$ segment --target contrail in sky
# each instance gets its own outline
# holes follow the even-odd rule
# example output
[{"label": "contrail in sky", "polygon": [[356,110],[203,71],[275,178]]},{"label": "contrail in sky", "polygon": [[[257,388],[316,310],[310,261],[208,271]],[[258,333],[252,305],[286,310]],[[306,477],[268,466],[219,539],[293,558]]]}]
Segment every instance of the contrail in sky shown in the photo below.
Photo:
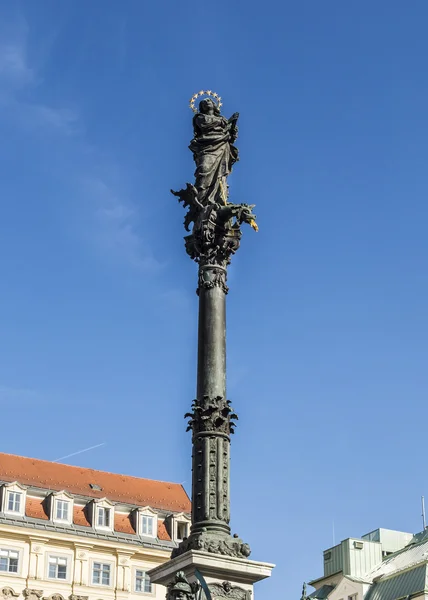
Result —
[{"label": "contrail in sky", "polygon": [[86,448],[62,457],[54,460],[51,462],[58,462],[67,458],[86,452],[93,449],[98,448],[107,444],[105,442],[103,443]]}]

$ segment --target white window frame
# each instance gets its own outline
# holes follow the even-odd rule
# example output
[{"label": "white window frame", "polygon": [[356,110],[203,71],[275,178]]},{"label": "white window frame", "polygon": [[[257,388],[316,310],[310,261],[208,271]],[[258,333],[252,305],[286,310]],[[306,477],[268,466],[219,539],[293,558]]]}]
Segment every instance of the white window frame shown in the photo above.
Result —
[{"label": "white window frame", "polygon": [[[26,488],[20,484],[16,481],[11,483],[7,483],[3,485],[2,496],[2,505],[1,509],[4,513],[13,515],[18,516],[25,516],[26,498]],[[9,502],[10,494],[21,494],[20,502],[19,511],[11,510],[9,508]]]},{"label": "white window frame", "polygon": [[134,567],[133,572],[133,591],[134,593],[143,595],[148,596],[155,596],[156,593],[155,588],[155,584],[151,582],[150,583],[151,587],[151,591],[147,592],[143,590],[137,590],[137,573],[139,572],[143,572],[147,577],[147,572],[151,567],[145,568],[147,567],[138,566],[140,567]]},{"label": "white window frame", "polygon": [[189,536],[190,532],[191,519],[184,513],[180,513],[172,516],[172,537],[174,540],[179,542],[183,540],[183,538],[178,536],[179,524],[183,523],[187,525],[187,537]]},{"label": "white window frame", "polygon": [[[103,499],[98,499],[93,501],[92,524],[95,529],[102,531],[114,531],[114,504],[104,497]],[[100,525],[98,524],[100,509],[109,510],[109,525]]]},{"label": "white window frame", "polygon": [[[70,581],[71,564],[70,557],[66,555],[62,554],[56,554],[52,552],[48,552],[46,558],[46,578],[51,581],[66,582]],[[66,578],[52,577],[50,575],[50,563],[51,559],[60,559],[66,561]],[[58,568],[57,571],[58,573]]]},{"label": "white window frame", "polygon": [[[190,526],[189,521],[179,520],[176,523],[176,540],[178,541],[182,541],[189,536]],[[182,536],[179,535],[180,526],[184,526],[186,531],[186,535]]]},{"label": "white window frame", "polygon": [[[18,554],[18,558],[17,571],[6,571],[0,570],[0,576],[6,575],[7,576],[18,577],[20,576],[21,564],[21,552],[19,548],[0,545],[0,552],[11,552],[16,553]],[[9,566],[10,564],[10,556],[9,558]]]},{"label": "white window frame", "polygon": [[[114,578],[115,566],[114,562],[109,561],[102,558],[95,558],[91,560],[90,584],[88,585],[104,588],[112,588],[114,585]],[[100,565],[109,567],[109,584],[102,583],[102,569],[101,572],[101,582],[99,583],[94,582],[94,569],[96,564],[100,564]]]},{"label": "white window frame", "polygon": [[[142,508],[137,509],[137,533],[143,537],[154,538],[158,538],[158,516],[156,512],[147,506]],[[143,529],[144,517],[148,517],[153,519],[152,534],[147,533],[143,533]]]},{"label": "white window frame", "polygon": [[[51,516],[50,514],[51,519],[54,523],[71,525],[73,522],[73,518],[74,500],[73,496],[65,491],[55,492],[51,494],[51,503],[50,508]],[[68,514],[66,519],[60,518],[57,515],[59,502],[68,502]]]},{"label": "white window frame", "polygon": [[96,516],[97,521],[96,526],[98,527],[107,528],[111,528],[111,509],[108,507],[98,506],[97,509],[97,518]]}]

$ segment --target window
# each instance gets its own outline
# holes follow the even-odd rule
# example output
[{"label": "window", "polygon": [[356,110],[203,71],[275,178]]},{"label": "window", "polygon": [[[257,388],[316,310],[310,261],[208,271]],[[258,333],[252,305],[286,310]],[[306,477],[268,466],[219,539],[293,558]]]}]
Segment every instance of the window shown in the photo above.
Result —
[{"label": "window", "polygon": [[68,501],[60,500],[56,500],[56,510],[55,517],[58,521],[59,520],[69,521],[69,507],[70,503]]},{"label": "window", "polygon": [[152,536],[153,538],[154,534],[154,516],[142,515],[142,535]]},{"label": "window", "polygon": [[102,507],[98,507],[97,518],[97,526],[100,527],[105,527],[109,528],[111,519],[110,518],[110,509],[108,508]]},{"label": "window", "polygon": [[62,491],[54,492],[49,496],[49,506],[50,518],[53,522],[57,522],[63,526],[68,524],[72,524],[73,520],[73,511],[74,501],[73,496],[63,489]]},{"label": "window", "polygon": [[354,594],[349,596],[348,595],[348,600],[357,600],[358,594]]},{"label": "window", "polygon": [[110,572],[111,568],[110,564],[106,564],[98,562],[93,562],[93,570],[92,583],[98,585],[106,585],[106,586],[110,585]]},{"label": "window", "polygon": [[14,512],[19,513],[21,512],[21,504],[22,494],[19,492],[15,492],[10,491],[8,494],[7,510],[10,512]]},{"label": "window", "polygon": [[23,516],[25,513],[26,488],[16,481],[11,483],[5,483],[0,486],[0,511],[6,513],[10,513]]},{"label": "window", "polygon": [[186,522],[178,522],[177,525],[177,539],[179,540],[183,540],[183,539],[188,537],[188,523]]},{"label": "window", "polygon": [[67,577],[67,558],[54,556],[49,556],[48,565],[48,577],[52,579],[58,579],[65,580]]},{"label": "window", "polygon": [[14,550],[0,549],[0,571],[8,573],[18,573],[19,552]]},{"label": "window", "polygon": [[148,593],[152,593],[152,585],[149,577],[145,571],[141,570],[136,570],[135,589],[136,592]]}]

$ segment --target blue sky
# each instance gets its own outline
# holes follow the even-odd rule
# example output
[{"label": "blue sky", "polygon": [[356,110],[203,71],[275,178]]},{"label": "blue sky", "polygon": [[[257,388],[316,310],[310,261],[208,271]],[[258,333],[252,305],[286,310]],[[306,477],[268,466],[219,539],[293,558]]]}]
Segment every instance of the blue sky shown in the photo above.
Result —
[{"label": "blue sky", "polygon": [[103,442],[104,446],[68,459],[73,464],[190,484],[190,440],[183,417],[194,396],[196,367],[197,269],[183,249],[183,211],[168,191],[192,179],[190,96],[199,89],[214,89],[224,97],[224,113],[241,112],[239,146],[241,159],[230,179],[232,201],[257,203],[259,234],[247,229],[230,271],[228,305],[228,393],[241,418],[232,446],[232,528],[251,544],[254,558],[278,564],[271,579],[258,585],[257,600],[300,597],[302,581],[322,575],[322,550],[336,541],[381,527],[419,531],[420,495],[427,494],[425,432],[428,384],[427,159],[427,3],[423,0],[266,2],[188,2],[129,0],[9,2],[0,0],[0,275],[0,400],[2,419],[2,451],[52,460]]}]

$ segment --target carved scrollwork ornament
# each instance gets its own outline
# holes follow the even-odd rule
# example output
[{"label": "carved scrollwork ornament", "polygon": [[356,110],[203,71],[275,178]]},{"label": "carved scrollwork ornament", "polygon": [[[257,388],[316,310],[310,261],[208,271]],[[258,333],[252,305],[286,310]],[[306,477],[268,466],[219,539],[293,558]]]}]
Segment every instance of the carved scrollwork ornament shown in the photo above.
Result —
[{"label": "carved scrollwork ornament", "polygon": [[10,587],[3,587],[1,590],[1,594],[4,599],[9,599],[20,596],[19,595],[19,593],[17,593]]},{"label": "carved scrollwork ornament", "polygon": [[64,598],[61,594],[57,593],[54,593],[49,596],[44,598],[43,600],[64,600]]},{"label": "carved scrollwork ornament", "polygon": [[186,413],[184,418],[189,418],[187,431],[192,430],[194,435],[203,432],[209,432],[222,433],[226,435],[233,434],[236,426],[234,420],[238,420],[238,416],[233,410],[231,406],[231,401],[219,396],[212,398],[205,396],[200,400],[196,399],[192,402],[192,413]]},{"label": "carved scrollwork ornament", "polygon": [[89,598],[90,597],[86,596],[72,594],[69,596],[69,600],[89,600]]},{"label": "carved scrollwork ornament", "polygon": [[27,588],[26,587],[23,591],[23,593],[24,597],[28,600],[39,600],[43,595],[43,590],[39,590]]},{"label": "carved scrollwork ornament", "polygon": [[209,585],[209,587],[213,600],[222,599],[224,598],[232,600],[251,600],[251,592],[240,587],[232,585],[229,581],[225,581],[221,584],[215,583]]},{"label": "carved scrollwork ornament", "polygon": [[186,539],[182,541],[178,547],[173,550],[172,555],[172,559],[190,550],[196,550],[203,551],[208,553],[239,558],[248,558],[251,553],[250,546],[237,536],[233,536],[213,533],[213,532],[204,531],[196,534],[192,534]]},{"label": "carved scrollwork ornament", "polygon": [[226,294],[228,293],[229,289],[226,284],[227,274],[226,269],[216,266],[201,266],[199,270],[198,277],[198,285],[197,294],[199,295],[201,289],[212,289],[218,287]]}]

